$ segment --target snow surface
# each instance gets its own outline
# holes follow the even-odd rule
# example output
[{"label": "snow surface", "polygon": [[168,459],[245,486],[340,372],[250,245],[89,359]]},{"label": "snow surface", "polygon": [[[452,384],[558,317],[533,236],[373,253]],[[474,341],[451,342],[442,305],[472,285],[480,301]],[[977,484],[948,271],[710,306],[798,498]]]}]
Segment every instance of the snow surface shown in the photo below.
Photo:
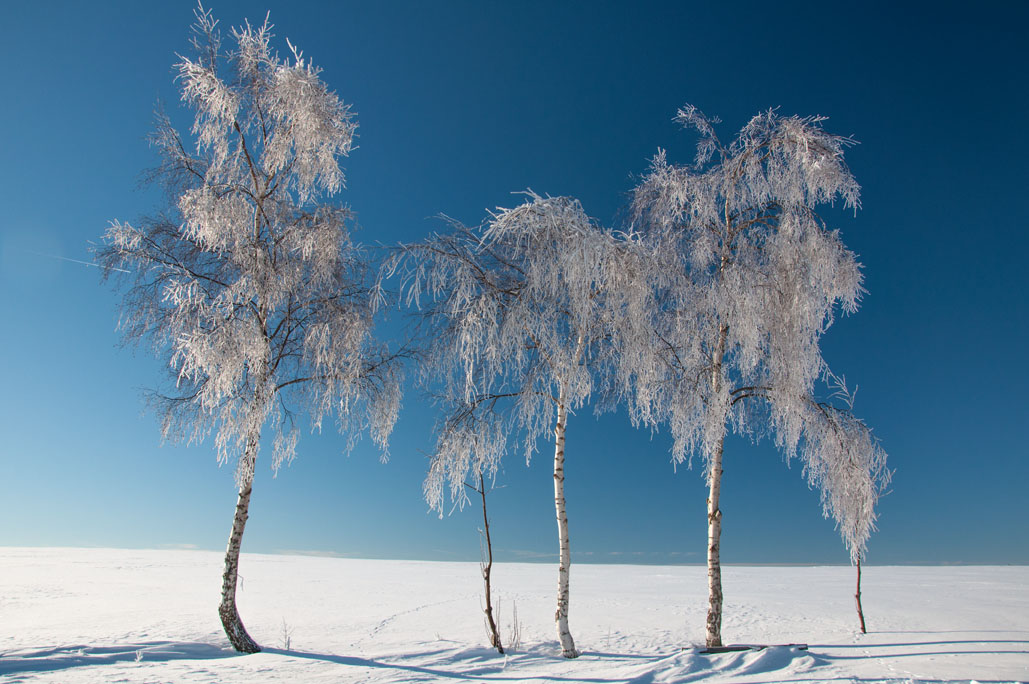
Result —
[{"label": "snow surface", "polygon": [[[0,682],[589,682],[920,682],[953,681],[1008,682],[1029,680],[1029,567],[863,567],[863,598],[870,634],[860,636],[853,604],[854,570],[847,567],[725,567],[723,573],[726,599],[723,636],[728,644],[810,644],[807,651],[786,646],[716,655],[701,655],[706,595],[705,568],[691,566],[573,565],[570,624],[582,656],[571,662],[560,657],[553,621],[557,568],[550,564],[496,564],[493,580],[500,593],[502,634],[510,634],[513,603],[521,623],[521,646],[505,658],[487,648],[481,613],[481,582],[477,564],[243,554],[241,563],[240,612],[250,632],[267,650],[243,657],[230,651],[217,617],[222,554],[203,551],[0,548]],[[289,651],[283,647],[283,622],[292,631]]]}]

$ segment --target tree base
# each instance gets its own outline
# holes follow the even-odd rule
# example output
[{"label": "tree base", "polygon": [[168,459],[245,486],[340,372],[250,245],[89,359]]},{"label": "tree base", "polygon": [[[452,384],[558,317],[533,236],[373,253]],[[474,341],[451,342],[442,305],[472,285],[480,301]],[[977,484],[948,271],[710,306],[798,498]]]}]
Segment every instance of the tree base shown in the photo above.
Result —
[{"label": "tree base", "polygon": [[[706,647],[701,650],[696,652],[703,655],[745,651],[760,651],[769,648],[791,648],[804,651],[808,650],[808,644],[796,644],[766,645],[735,645],[712,647]],[[691,649],[682,649],[686,651]]]},{"label": "tree base", "polygon": [[223,604],[219,606],[219,614],[225,632],[233,648],[240,653],[249,654],[261,652],[261,648],[250,636],[245,628],[234,604]]}]

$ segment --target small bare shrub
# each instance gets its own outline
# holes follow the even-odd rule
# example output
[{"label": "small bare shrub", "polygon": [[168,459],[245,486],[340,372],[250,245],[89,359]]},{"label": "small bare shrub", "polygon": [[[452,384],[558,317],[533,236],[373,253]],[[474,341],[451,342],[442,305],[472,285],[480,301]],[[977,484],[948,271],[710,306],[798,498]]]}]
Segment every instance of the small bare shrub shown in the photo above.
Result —
[{"label": "small bare shrub", "polygon": [[292,642],[293,627],[289,625],[283,617],[281,627],[280,640],[283,650],[287,651],[291,650]]}]

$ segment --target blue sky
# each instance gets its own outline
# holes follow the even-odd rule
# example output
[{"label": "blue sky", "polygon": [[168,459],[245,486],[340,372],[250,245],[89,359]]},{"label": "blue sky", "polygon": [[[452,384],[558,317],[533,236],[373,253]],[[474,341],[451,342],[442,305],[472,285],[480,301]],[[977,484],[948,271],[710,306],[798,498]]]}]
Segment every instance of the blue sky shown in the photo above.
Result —
[{"label": "blue sky", "polygon": [[[323,78],[358,113],[360,143],[347,162],[348,187],[340,197],[358,213],[363,243],[413,241],[442,226],[433,217],[442,212],[471,224],[489,208],[512,205],[519,190],[578,197],[592,217],[613,224],[658,145],[679,163],[691,160],[694,139],[670,120],[685,101],[721,118],[726,139],[760,109],[829,116],[826,129],[860,140],[847,159],[863,190],[861,212],[825,214],[864,264],[868,293],[858,314],[839,320],[822,341],[829,365],[860,387],[856,409],[880,436],[896,474],[869,549],[869,563],[1029,563],[1027,412],[1027,225],[1027,59],[1023,44],[1029,4],[1009,3],[906,5],[870,3],[424,3],[211,2],[224,28],[271,14],[281,50],[287,37],[324,69]],[[53,257],[89,261],[88,247],[114,218],[131,221],[161,205],[160,193],[139,186],[140,172],[156,161],[145,141],[157,101],[178,106],[170,65],[188,49],[191,2],[43,3],[7,3],[2,10],[0,217],[0,544],[224,548],[235,500],[231,468],[218,468],[212,447],[161,446],[154,417],[143,414],[139,390],[159,381],[161,365],[144,351],[118,347],[118,294],[100,284],[96,269]],[[243,550],[321,552],[360,556],[452,560],[478,558],[475,507],[439,520],[421,500],[421,483],[431,445],[432,407],[409,391],[386,465],[366,441],[349,457],[341,456],[342,438],[329,432],[302,438],[296,462],[273,479],[266,452],[258,477]],[[698,470],[671,470],[666,437],[632,430],[623,416],[580,413],[569,422],[566,484],[575,561],[703,562],[705,542],[705,487]],[[723,558],[728,563],[846,563],[847,553],[813,493],[768,445],[732,440],[725,456]],[[549,447],[528,466],[514,454],[490,500],[497,556],[505,560],[556,558]]]}]

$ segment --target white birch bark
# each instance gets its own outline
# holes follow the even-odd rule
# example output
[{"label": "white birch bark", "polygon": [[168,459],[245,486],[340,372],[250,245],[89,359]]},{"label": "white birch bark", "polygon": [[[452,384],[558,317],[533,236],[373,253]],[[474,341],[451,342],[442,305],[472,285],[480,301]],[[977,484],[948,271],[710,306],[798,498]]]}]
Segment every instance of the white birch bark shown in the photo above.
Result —
[{"label": "white birch bark", "polygon": [[240,486],[235,513],[226,552],[219,615],[226,634],[233,648],[242,653],[256,653],[262,649],[249,635],[239,615],[236,604],[236,594],[239,560],[242,538],[247,520],[253,480],[253,463],[256,457],[257,439],[252,439],[248,441],[244,458],[247,459],[244,482]]},{"label": "white birch bark", "polygon": [[720,439],[710,465],[709,486],[709,496],[707,501],[708,523],[708,545],[707,552],[708,574],[709,604],[706,623],[706,647],[711,648],[722,646],[721,633],[722,608],[723,598],[721,580],[720,557],[721,512],[719,507],[720,489],[722,470],[722,454],[724,441]]},{"label": "white birch bark", "polygon": [[557,604],[555,619],[563,656],[567,658],[575,658],[579,655],[568,625],[569,603],[570,545],[564,488],[564,458],[567,411],[565,404],[565,393],[562,387],[557,406],[557,419],[555,427],[555,445],[554,478],[555,505],[559,537],[559,574]]},{"label": "white birch bark", "polygon": [[[720,541],[722,513],[719,506],[724,438],[724,432],[718,440],[708,465],[709,495],[707,502],[708,528],[708,546],[707,551],[709,604],[706,623],[706,647],[711,648],[722,647],[721,629],[723,597],[721,579],[720,556]],[[722,325],[719,331],[719,339],[714,361],[711,380],[712,396],[717,397],[721,389],[722,377],[722,365],[725,353],[728,333],[728,326]]]}]

